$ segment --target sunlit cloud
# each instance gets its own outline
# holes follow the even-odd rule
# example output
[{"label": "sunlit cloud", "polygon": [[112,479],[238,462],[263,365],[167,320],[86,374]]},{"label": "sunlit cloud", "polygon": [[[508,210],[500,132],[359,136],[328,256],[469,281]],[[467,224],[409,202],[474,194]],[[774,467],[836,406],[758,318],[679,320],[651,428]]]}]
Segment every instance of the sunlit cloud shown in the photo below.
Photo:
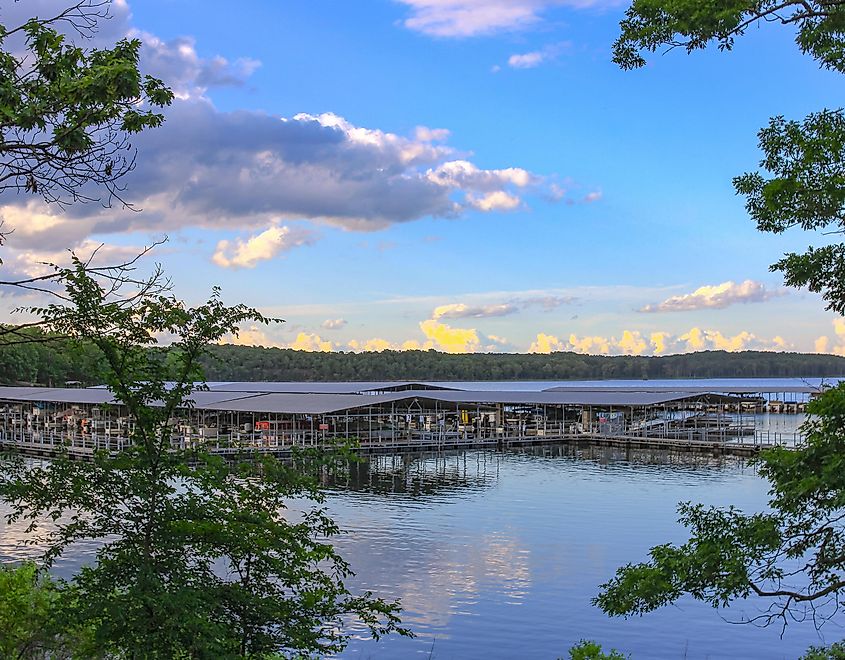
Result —
[{"label": "sunlit cloud", "polygon": [[649,313],[689,311],[705,309],[722,309],[735,304],[755,303],[764,302],[776,296],[783,295],[783,291],[773,291],[769,289],[763,283],[748,279],[740,283],[727,281],[717,285],[707,285],[700,287],[691,293],[673,296],[658,304],[650,304],[643,307],[638,311]]},{"label": "sunlit cloud", "polygon": [[227,335],[218,343],[223,344],[230,344],[244,346],[267,347],[283,347],[283,344],[277,342],[271,339],[265,331],[256,326],[252,326],[248,328],[240,330],[237,335]]},{"label": "sunlit cloud", "polygon": [[477,352],[481,344],[478,333],[475,329],[455,328],[433,319],[420,322],[419,326],[426,338],[432,343],[433,347],[448,353],[464,353]]},{"label": "sunlit cloud", "polygon": [[814,343],[815,352],[839,355],[845,356],[845,318],[837,318],[832,321],[834,334],[833,338],[826,336],[821,336],[816,339]]},{"label": "sunlit cloud", "polygon": [[335,348],[335,344],[329,340],[325,340],[315,333],[300,332],[294,341],[290,343],[287,347],[296,350],[316,352],[332,352]]},{"label": "sunlit cloud", "polygon": [[329,330],[337,330],[342,328],[347,325],[347,321],[341,317],[336,319],[327,319],[321,323],[321,328]]},{"label": "sunlit cloud", "polygon": [[371,339],[362,341],[354,340],[350,340],[347,345],[348,345],[349,349],[355,352],[380,352],[386,350],[401,350],[401,347],[383,338],[373,338]]},{"label": "sunlit cloud", "polygon": [[315,233],[310,230],[285,226],[271,226],[270,228],[245,240],[238,239],[233,243],[227,240],[219,241],[212,259],[215,264],[224,268],[253,268],[258,262],[271,259],[279,254],[300,246],[313,244],[315,240]]},{"label": "sunlit cloud", "polygon": [[[620,337],[590,336],[579,336],[573,333],[566,338],[539,332],[528,350],[534,353],[545,353],[568,351],[585,354],[616,355],[658,355],[707,350],[722,350],[732,352],[747,350],[786,350],[792,347],[783,337],[764,338],[747,331],[742,331],[734,335],[726,335],[717,330],[694,327],[688,331],[677,335],[665,331],[653,332],[646,337],[638,330],[623,330]],[[843,338],[845,338],[845,328],[843,328]]]}]

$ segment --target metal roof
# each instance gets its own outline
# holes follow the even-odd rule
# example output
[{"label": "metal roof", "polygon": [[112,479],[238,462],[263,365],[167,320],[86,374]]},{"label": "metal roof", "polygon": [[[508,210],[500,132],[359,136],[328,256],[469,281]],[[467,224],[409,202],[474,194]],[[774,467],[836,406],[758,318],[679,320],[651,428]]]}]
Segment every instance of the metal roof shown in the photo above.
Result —
[{"label": "metal roof", "polygon": [[51,403],[67,403],[90,404],[96,405],[110,403],[115,403],[112,393],[106,389],[68,388],[28,388],[0,387],[0,399],[6,400]]},{"label": "metal roof", "polygon": [[734,399],[720,395],[685,391],[665,392],[631,392],[570,390],[566,391],[543,392],[507,391],[415,392],[415,397],[453,403],[462,403],[467,404],[478,403],[514,405],[526,404],[533,405],[547,405],[628,406],[642,406],[666,404],[691,399],[706,398],[726,401]]},{"label": "metal roof", "polygon": [[519,392],[411,390],[374,395],[350,394],[270,393],[225,402],[196,405],[197,409],[241,412],[303,414],[322,414],[399,402],[404,403],[416,400],[436,401],[443,404],[485,405],[490,404],[515,405],[555,405],[616,406],[621,407],[658,405],[684,401],[689,399],[715,401],[734,401],[736,398],[717,394],[688,392],[661,393],[587,392],[574,391],[564,392]]},{"label": "metal roof", "polygon": [[378,405],[408,398],[416,398],[408,395],[408,391],[378,395],[344,394],[282,393],[270,393],[216,403],[198,404],[193,407],[199,410],[211,410],[248,413],[312,414],[322,414]]},{"label": "metal roof", "polygon": [[[523,391],[480,391],[408,390],[371,394],[320,392],[202,391],[196,391],[189,398],[194,409],[241,412],[303,414],[321,414],[418,399],[449,404],[472,404],[611,406],[619,407],[661,405],[692,399],[713,402],[738,401],[738,397],[713,392],[688,390],[659,392],[602,388],[579,390],[572,388],[561,388],[550,391],[537,392]],[[98,405],[116,402],[111,393],[106,389],[42,388],[20,388],[0,387],[0,400]]]},{"label": "metal roof", "polygon": [[591,386],[587,387],[581,386],[558,386],[545,389],[544,392],[563,392],[575,390],[581,392],[676,392],[681,391],[693,393],[751,394],[776,393],[814,393],[821,392],[820,388],[809,385],[790,385],[724,386],[720,385],[696,386],[652,386],[645,384],[638,386],[620,386],[609,384],[605,386]]},{"label": "metal roof", "polygon": [[446,390],[459,389],[437,384],[420,381],[368,381],[346,382],[305,382],[301,381],[283,382],[251,382],[239,381],[237,382],[211,382],[207,384],[210,391],[248,392],[259,393],[341,394],[354,394],[413,389],[424,390],[431,389]]},{"label": "metal roof", "polygon": [[0,386],[0,400],[16,400],[34,393],[47,392],[53,388],[37,387]]}]

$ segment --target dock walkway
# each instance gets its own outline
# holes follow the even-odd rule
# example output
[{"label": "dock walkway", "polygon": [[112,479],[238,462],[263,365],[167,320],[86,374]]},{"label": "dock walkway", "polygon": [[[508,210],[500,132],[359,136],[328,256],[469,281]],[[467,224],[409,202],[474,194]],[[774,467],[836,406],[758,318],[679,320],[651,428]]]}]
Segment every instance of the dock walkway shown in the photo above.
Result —
[{"label": "dock walkway", "polygon": [[[593,433],[537,435],[477,438],[470,435],[444,434],[428,434],[423,438],[381,439],[361,442],[356,451],[361,454],[421,453],[478,449],[505,450],[509,447],[536,446],[562,444],[576,444],[640,448],[744,456],[754,456],[764,449],[780,446],[792,449],[800,445],[800,438],[794,434],[771,436],[759,434],[750,441],[745,438],[734,440],[701,439],[695,436],[684,438],[673,438]],[[89,459],[97,449],[111,449],[108,443],[102,443],[95,439],[61,444],[34,438],[25,438],[18,434],[8,438],[0,431],[0,450],[17,452],[27,455],[47,458],[63,453],[75,458]],[[288,445],[277,444],[273,446],[255,445],[225,446],[207,446],[208,453],[226,457],[269,454],[283,457],[291,455],[294,447],[316,448],[321,444]]]}]

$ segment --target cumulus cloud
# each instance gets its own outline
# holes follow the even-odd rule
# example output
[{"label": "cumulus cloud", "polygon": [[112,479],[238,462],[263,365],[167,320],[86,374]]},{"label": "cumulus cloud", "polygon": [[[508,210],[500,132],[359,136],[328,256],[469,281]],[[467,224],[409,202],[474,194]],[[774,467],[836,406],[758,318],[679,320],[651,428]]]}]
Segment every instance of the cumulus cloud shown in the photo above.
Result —
[{"label": "cumulus cloud", "polygon": [[[514,209],[528,192],[542,192],[545,179],[522,168],[483,169],[463,158],[456,158],[450,146],[423,140],[358,126],[332,114],[300,114],[288,119],[260,112],[220,112],[202,98],[175,102],[163,127],[138,135],[138,167],[126,178],[130,198],[143,213],[100,208],[93,205],[76,205],[63,213],[18,197],[0,210],[13,228],[30,227],[22,238],[36,244],[72,234],[77,240],[94,233],[172,229],[188,226],[251,228],[293,218],[327,223],[353,231],[371,231],[426,217],[457,217],[470,211],[489,212]],[[39,217],[37,223],[29,222],[32,213]]]},{"label": "cumulus cloud", "polygon": [[256,326],[252,326],[247,329],[242,329],[235,335],[229,334],[222,339],[217,343],[224,344],[230,344],[246,346],[275,347],[282,347],[283,345],[269,338],[265,331]]},{"label": "cumulus cloud", "polygon": [[476,352],[481,344],[478,333],[475,329],[455,328],[433,319],[420,322],[419,326],[426,338],[438,349],[449,353],[461,353]]},{"label": "cumulus cloud", "polygon": [[673,296],[658,304],[647,305],[639,310],[646,313],[688,311],[704,309],[721,309],[736,304],[755,303],[764,302],[783,293],[767,289],[763,283],[754,281],[749,279],[739,283],[727,281],[717,285],[705,285],[688,294]]},{"label": "cumulus cloud", "polygon": [[834,337],[821,336],[816,339],[814,344],[815,352],[820,353],[827,353],[845,356],[845,318],[837,318],[832,321],[833,327]]},{"label": "cumulus cloud", "polygon": [[498,190],[481,196],[476,196],[471,194],[467,195],[467,201],[470,206],[482,211],[509,211],[520,207],[521,201],[519,197],[502,190]]},{"label": "cumulus cloud", "polygon": [[572,333],[566,338],[539,332],[528,350],[535,353],[548,353],[560,351],[570,351],[583,354],[626,355],[657,355],[695,351],[710,350],[740,351],[745,350],[785,350],[791,347],[782,337],[764,338],[744,330],[734,335],[725,335],[717,330],[694,327],[687,332],[677,335],[667,332],[653,332],[647,337],[637,330],[623,330],[621,337],[581,336]]},{"label": "cumulus cloud", "polygon": [[195,39],[189,36],[182,36],[166,41],[148,32],[130,29],[127,36],[141,40],[142,44],[140,60],[144,72],[166,81],[177,96],[184,98],[203,95],[210,87],[242,86],[245,82],[261,65],[260,61],[245,57],[231,61],[219,55],[208,58],[201,57],[197,54]]},{"label": "cumulus cloud", "polygon": [[335,344],[329,340],[325,340],[315,333],[300,332],[294,341],[287,345],[287,347],[296,350],[319,352],[329,352],[335,349]]},{"label": "cumulus cloud", "polygon": [[347,325],[347,321],[341,317],[336,319],[327,319],[321,323],[321,327],[328,330],[337,330],[342,328]]},{"label": "cumulus cloud", "polygon": [[554,6],[567,6],[573,8],[584,8],[594,6],[619,4],[613,0],[397,0],[410,8],[411,14],[403,23],[408,28],[431,36],[444,37],[465,37],[520,30],[533,26],[541,21],[543,12]]},{"label": "cumulus cloud", "polygon": [[399,347],[387,340],[382,338],[374,338],[362,341],[354,340],[350,340],[347,345],[353,352],[381,352],[385,350],[399,350]]},{"label": "cumulus cloud", "polygon": [[[260,61],[246,57],[238,58],[233,61],[219,55],[206,58],[198,54],[194,37],[181,36],[165,41],[154,34],[133,28],[130,4],[125,0],[113,0],[108,3],[95,2],[84,12],[93,20],[95,27],[90,33],[86,31],[86,39],[80,40],[78,31],[69,20],[53,24],[59,31],[70,36],[83,47],[100,48],[111,48],[115,41],[123,37],[141,40],[140,64],[142,72],[164,80],[180,98],[202,95],[211,87],[242,86],[260,65]],[[26,0],[26,2],[7,2],[0,9],[0,23],[8,28],[21,24],[33,16],[44,18],[56,16],[71,5],[65,0]],[[13,37],[11,47],[17,49],[24,45]],[[77,19],[74,24],[82,25],[83,21]]]},{"label": "cumulus cloud", "polygon": [[310,230],[285,226],[271,226],[270,228],[245,240],[238,239],[233,243],[228,240],[219,241],[212,259],[216,265],[226,268],[253,268],[258,262],[271,259],[281,253],[299,246],[313,244],[316,235]]}]

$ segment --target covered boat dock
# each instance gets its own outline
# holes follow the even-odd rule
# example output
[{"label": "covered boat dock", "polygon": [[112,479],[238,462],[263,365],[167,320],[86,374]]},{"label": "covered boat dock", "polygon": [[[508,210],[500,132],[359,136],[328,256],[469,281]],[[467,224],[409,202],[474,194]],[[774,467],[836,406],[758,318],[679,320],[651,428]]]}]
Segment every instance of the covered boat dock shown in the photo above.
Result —
[{"label": "covered boat dock", "polygon": [[[739,451],[753,451],[766,444],[797,444],[801,437],[766,439],[756,425],[762,393],[750,391],[710,391],[705,388],[627,387],[554,387],[542,391],[468,390],[437,383],[383,381],[358,383],[212,383],[197,389],[168,423],[174,449],[202,447],[222,455],[246,451],[284,453],[294,447],[316,447],[352,438],[365,451],[400,451],[584,441],[655,446],[720,448]],[[63,449],[83,454],[99,449],[118,451],[132,442],[132,423],[124,406],[105,388],[0,387],[0,445],[48,454]]]}]

